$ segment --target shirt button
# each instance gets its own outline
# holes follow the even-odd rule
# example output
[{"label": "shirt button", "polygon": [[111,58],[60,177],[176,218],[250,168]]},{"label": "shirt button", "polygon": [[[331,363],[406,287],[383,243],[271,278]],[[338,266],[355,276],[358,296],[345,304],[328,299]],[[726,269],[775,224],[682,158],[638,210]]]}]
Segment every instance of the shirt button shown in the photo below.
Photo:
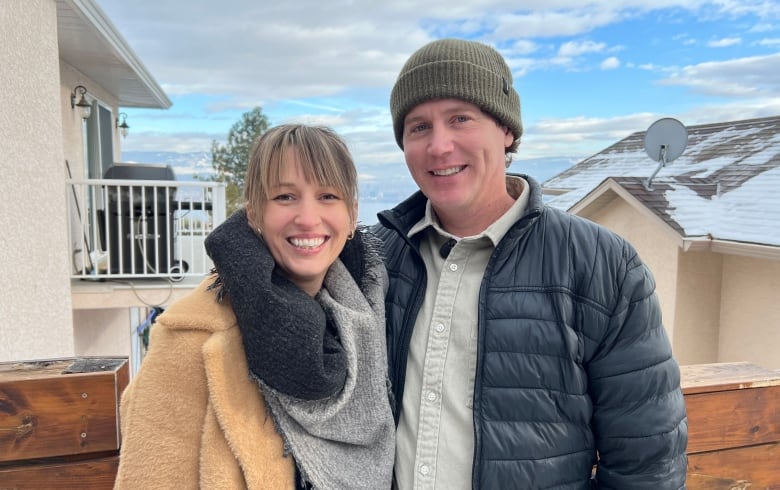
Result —
[{"label": "shirt button", "polygon": [[428,401],[432,402],[436,400],[437,396],[435,392],[431,391],[429,391],[426,396]]},{"label": "shirt button", "polygon": [[456,264],[450,264],[449,269],[454,272],[458,270],[458,265]]},{"label": "shirt button", "polygon": [[421,465],[419,470],[422,475],[428,475],[430,471],[430,469],[428,465],[422,464],[424,465]]},{"label": "shirt button", "polygon": [[445,325],[441,323],[437,323],[439,324],[436,324],[435,329],[437,333],[442,333],[445,329]]}]

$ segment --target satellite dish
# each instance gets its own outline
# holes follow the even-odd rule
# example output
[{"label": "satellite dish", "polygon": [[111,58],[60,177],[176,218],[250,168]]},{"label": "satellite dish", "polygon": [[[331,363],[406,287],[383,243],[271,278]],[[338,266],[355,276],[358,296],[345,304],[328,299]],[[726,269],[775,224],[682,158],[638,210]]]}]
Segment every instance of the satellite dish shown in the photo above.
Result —
[{"label": "satellite dish", "polygon": [[645,189],[652,190],[651,181],[662,167],[679,157],[684,151],[687,146],[688,134],[684,125],[679,121],[673,118],[663,118],[652,123],[646,132],[644,143],[645,150],[648,155],[652,159],[659,162],[659,165],[645,183]]}]

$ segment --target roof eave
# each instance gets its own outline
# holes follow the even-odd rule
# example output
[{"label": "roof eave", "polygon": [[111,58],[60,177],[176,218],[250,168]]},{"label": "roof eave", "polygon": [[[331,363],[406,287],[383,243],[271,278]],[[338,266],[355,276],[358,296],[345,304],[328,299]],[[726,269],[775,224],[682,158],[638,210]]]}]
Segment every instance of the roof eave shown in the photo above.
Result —
[{"label": "roof eave", "polygon": [[713,238],[709,236],[683,236],[655,213],[644,205],[622,186],[612,178],[608,178],[568,210],[573,214],[582,215],[591,205],[598,205],[598,199],[608,192],[612,192],[649,219],[659,225],[660,228],[677,242],[684,252],[696,252],[707,251],[727,255],[738,255],[761,259],[780,260],[780,246],[746,242],[740,242]]},{"label": "roof eave", "polygon": [[780,247],[769,245],[744,242],[739,242],[715,239],[711,239],[711,249],[714,252],[729,255],[738,255],[761,259],[780,260]]},{"label": "roof eave", "polygon": [[[131,76],[132,80],[124,80],[115,87],[104,86],[105,89],[115,92],[120,107],[156,108],[167,109],[173,104],[151,74],[121,35],[111,21],[93,0],[57,0],[61,4],[65,4],[78,13],[83,21],[82,29],[88,30],[100,40],[100,48],[113,56]],[[90,64],[90,60],[81,59],[77,56],[67,60],[72,65],[87,75],[99,81],[100,75],[96,73],[94,64]],[[78,47],[73,47],[73,51],[78,52]],[[62,44],[59,51],[63,52]]]},{"label": "roof eave", "polygon": [[681,234],[650,209],[642,203],[626,189],[612,178],[607,178],[580,200],[571,206],[567,211],[576,215],[582,215],[589,207],[594,206],[598,207],[600,203],[599,199],[607,193],[611,192],[618,196],[629,205],[651,221],[655,223],[674,241],[680,246],[682,246],[682,238]]}]

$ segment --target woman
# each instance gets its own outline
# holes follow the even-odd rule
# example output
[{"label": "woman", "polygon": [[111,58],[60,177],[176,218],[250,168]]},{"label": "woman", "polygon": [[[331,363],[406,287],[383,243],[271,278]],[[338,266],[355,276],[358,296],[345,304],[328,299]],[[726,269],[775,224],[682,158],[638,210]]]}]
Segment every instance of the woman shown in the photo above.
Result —
[{"label": "woman", "polygon": [[384,293],[387,277],[371,236],[364,230],[356,230],[357,180],[355,168],[345,143],[330,129],[296,125],[275,126],[259,138],[252,153],[245,181],[245,210],[238,211],[206,237],[206,249],[215,264],[215,271],[191,294],[172,305],[157,320],[151,331],[150,348],[137,374],[121,398],[122,447],[115,488],[220,488],[281,489],[308,486],[319,489],[390,488],[394,453],[394,425],[389,402],[384,331]]}]

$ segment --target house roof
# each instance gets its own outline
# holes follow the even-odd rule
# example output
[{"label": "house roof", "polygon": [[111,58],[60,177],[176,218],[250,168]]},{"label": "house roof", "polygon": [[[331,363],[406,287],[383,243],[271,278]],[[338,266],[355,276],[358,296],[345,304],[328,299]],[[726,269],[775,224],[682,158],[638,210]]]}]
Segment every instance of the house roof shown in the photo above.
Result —
[{"label": "house roof", "polygon": [[94,0],[57,0],[57,18],[59,53],[60,57],[109,92],[117,96],[119,106],[126,107],[157,108],[166,109],[172,105],[171,101],[102,10],[96,4]]},{"label": "house roof", "polygon": [[[617,185],[684,238],[705,237],[711,239],[780,247],[780,116],[701,125],[687,127],[688,144],[681,156],[661,167],[646,154],[644,142],[646,131],[635,133],[546,181],[543,187],[561,194],[547,200],[550,205],[577,213],[587,203],[592,202],[612,185]],[[648,186],[648,180],[658,168],[657,173]]]}]

